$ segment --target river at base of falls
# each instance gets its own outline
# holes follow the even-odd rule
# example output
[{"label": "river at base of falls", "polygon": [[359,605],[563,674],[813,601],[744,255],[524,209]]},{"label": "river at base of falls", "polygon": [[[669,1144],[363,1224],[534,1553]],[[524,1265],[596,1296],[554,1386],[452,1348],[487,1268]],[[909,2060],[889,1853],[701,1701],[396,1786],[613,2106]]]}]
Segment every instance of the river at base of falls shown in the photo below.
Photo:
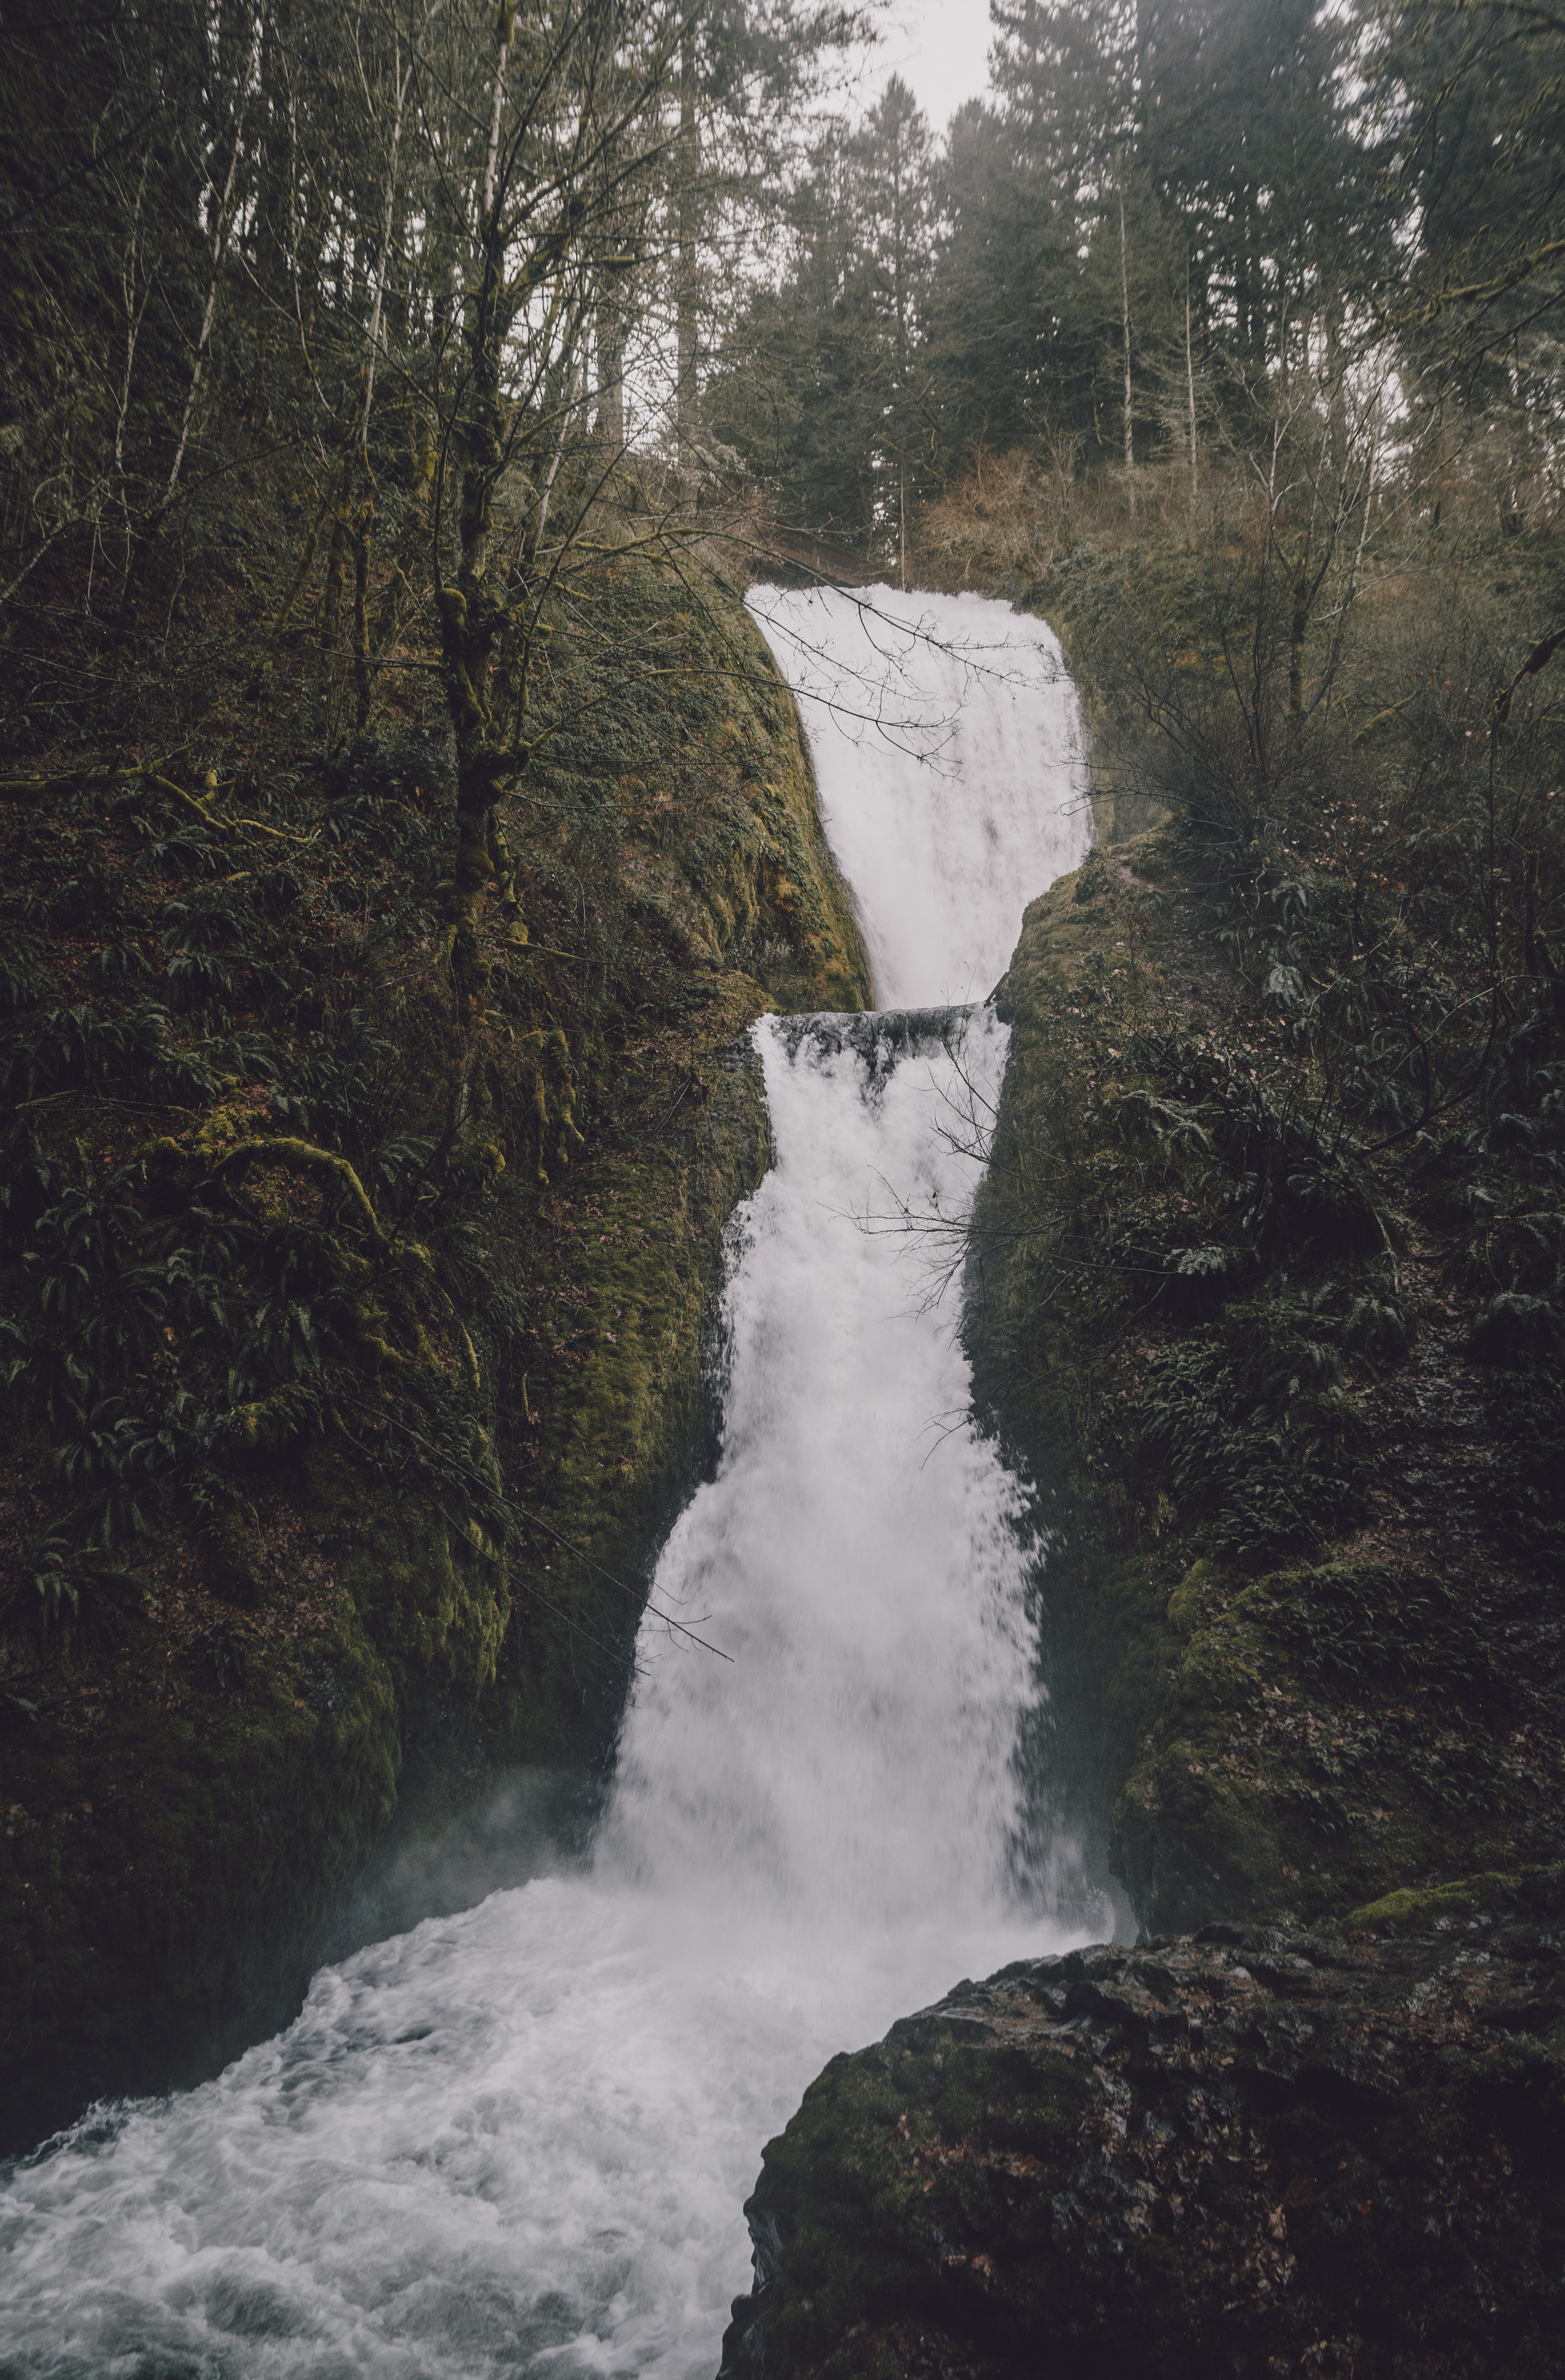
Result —
[{"label": "river at base of falls", "polygon": [[[671,1531],[653,1595],[728,1658],[645,1622],[611,1799],[585,1860],[366,1949],[317,1975],[299,2021],[207,2085],[167,2100],[108,2106],[5,2175],[0,2196],[0,2374],[157,2380],[347,2380],[347,2375],[712,2374],[729,2301],[750,2274],[742,2206],[767,2140],[825,2062],[955,1984],[1067,1939],[1019,1752],[1040,1695],[1029,1601],[1036,1563],[1019,1488],[972,1427],[953,1304],[928,1308],[927,1243],[889,1226],[904,1212],[959,1220],[973,1193],[972,1126],[997,1095],[1006,1032],[985,1009],[918,1020],[764,1020],[755,1028],[774,1126],[775,1168],[734,1220],[724,1321],[721,1456]],[[920,804],[938,803],[971,885],[993,879],[1009,813],[1009,918],[952,907],[947,927],[921,926],[923,998],[988,987],[1009,955],[1022,900],[1081,855],[1081,820],[1040,796],[1041,739],[1074,735],[1068,686],[1027,674],[1045,649],[1034,623],[1017,675],[981,674],[983,787],[963,781],[961,739],[944,735],[939,771],[906,753],[905,842]],[[832,736],[852,745],[852,723],[810,721],[834,848],[852,790]],[[776,598],[765,626],[776,646],[791,604],[818,649],[864,625],[813,597]],[[917,972],[862,866],[850,872],[879,963]],[[935,616],[957,637],[976,614],[947,598]],[[986,604],[977,626],[992,644],[1008,612]]]}]

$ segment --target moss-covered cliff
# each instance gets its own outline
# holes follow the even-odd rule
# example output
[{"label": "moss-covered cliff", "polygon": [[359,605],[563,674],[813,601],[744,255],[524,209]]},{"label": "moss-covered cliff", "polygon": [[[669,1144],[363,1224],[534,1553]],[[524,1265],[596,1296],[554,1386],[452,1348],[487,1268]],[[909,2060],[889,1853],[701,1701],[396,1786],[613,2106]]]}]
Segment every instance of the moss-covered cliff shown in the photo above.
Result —
[{"label": "moss-covered cliff", "polygon": [[1542,1528],[1506,1505],[1507,1416],[1529,1353],[1508,1335],[1495,1281],[1475,1263],[1453,1172],[1480,1172],[1547,1228],[1557,1193],[1480,1123],[1404,1165],[1369,1160],[1349,1135],[1313,1132],[1308,1067],[1233,954],[1239,900],[1203,845],[1169,828],[1102,851],[1032,905],[999,1000],[1015,1037],[975,1237],[983,1259],[970,1320],[979,1392],[1033,1482],[1054,1538],[1044,1588],[1057,1790],[1154,1930],[1264,1912],[1314,1924],[1398,1888],[1559,1857],[1565,1807],[1558,1581]]},{"label": "moss-covered cliff", "polygon": [[[703,1445],[703,1361],[727,1218],[767,1163],[765,1109],[743,1031],[764,1007],[863,1005],[869,984],[848,896],[825,851],[797,717],[734,592],[699,570],[672,582],[628,559],[601,573],[591,639],[573,653],[569,615],[551,652],[550,730],[505,820],[526,928],[489,924],[490,1011],[460,1030],[444,968],[438,881],[449,852],[449,757],[441,733],[415,714],[326,756],[210,717],[195,757],[35,759],[2,809],[8,908],[5,1300],[15,1413],[0,1621],[0,1916],[7,1945],[0,2028],[6,2145],[32,2139],[101,2093],[188,2080],[288,2013],[347,1888],[387,1828],[427,1828],[510,1763],[593,1763],[611,1742],[653,1549]],[[627,646],[667,659],[630,688],[605,665],[609,615]]]}]

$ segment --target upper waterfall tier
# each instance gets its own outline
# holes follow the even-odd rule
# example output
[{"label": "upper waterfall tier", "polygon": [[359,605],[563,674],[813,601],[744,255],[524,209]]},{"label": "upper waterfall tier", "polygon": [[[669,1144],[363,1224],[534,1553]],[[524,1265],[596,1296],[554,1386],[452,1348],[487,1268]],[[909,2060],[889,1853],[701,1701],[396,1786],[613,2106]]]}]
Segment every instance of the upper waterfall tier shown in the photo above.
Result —
[{"label": "upper waterfall tier", "polygon": [[856,898],[880,1007],[910,1007],[986,997],[1010,959],[1025,902],[1083,857],[1091,834],[1081,710],[1055,635],[1044,623],[981,596],[905,593],[882,586],[862,590],[753,589],[749,607],[801,705],[815,765],[822,812],[832,850]]}]

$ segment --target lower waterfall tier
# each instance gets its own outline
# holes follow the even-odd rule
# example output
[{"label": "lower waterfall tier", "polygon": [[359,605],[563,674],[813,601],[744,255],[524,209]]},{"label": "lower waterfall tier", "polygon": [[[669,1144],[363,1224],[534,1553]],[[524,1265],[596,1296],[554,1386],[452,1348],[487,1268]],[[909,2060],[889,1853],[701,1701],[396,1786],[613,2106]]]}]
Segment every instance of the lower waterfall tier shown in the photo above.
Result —
[{"label": "lower waterfall tier", "polygon": [[949,1311],[925,1308],[927,1245],[902,1220],[960,1226],[977,1169],[964,1150],[975,1111],[995,1101],[1008,1037],[989,1011],[932,1018],[766,1020],[759,1028],[776,1164],[736,1218],[725,1321],[722,1457],[675,1526],[655,1576],[613,1795],[591,1859],[380,1945],[318,1976],[299,2022],[190,2095],[104,2110],[9,2179],[0,2302],[11,2372],[84,2380],[122,2358],[205,2374],[256,2372],[300,2380],[349,2372],[469,2380],[488,2373],[706,2374],[749,2257],[740,2209],[762,2144],[825,2058],[955,1979],[1069,1938],[1054,1916],[1065,1851],[1040,1860],[1022,1755],[1040,1712],[1029,1596],[1033,1559],[1015,1484],[968,1421],[969,1377]]}]

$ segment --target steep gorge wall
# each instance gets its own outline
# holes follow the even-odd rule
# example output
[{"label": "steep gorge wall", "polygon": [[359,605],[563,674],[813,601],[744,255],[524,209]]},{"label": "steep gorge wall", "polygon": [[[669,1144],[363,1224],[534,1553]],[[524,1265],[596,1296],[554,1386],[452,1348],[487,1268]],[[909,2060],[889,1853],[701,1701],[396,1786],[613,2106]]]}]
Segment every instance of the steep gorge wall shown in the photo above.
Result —
[{"label": "steep gorge wall", "polygon": [[[520,1763],[591,1769],[610,1749],[653,1551],[703,1448],[703,1365],[727,1218],[767,1165],[765,1106],[743,1033],[763,1008],[865,1005],[870,987],[850,900],[825,849],[798,718],[735,592],[699,574],[681,598],[627,564],[605,591],[632,635],[666,627],[685,660],[661,701],[583,684],[579,714],[519,791],[507,823],[532,940],[492,932],[493,1012],[465,1041],[451,1018],[435,920],[446,837],[440,733],[400,723],[328,760],[275,748],[251,764],[241,826],[215,796],[67,783],[6,810],[8,886],[27,934],[6,1051],[12,1088],[32,1094],[11,1136],[6,1287],[23,1425],[11,1448],[9,1568],[3,1594],[0,2095],[12,2148],[74,2116],[92,2096],[192,2080],[287,2016],[373,1846],[430,1834]],[[225,968],[225,1010],[116,997],[116,969]],[[148,1432],[134,1514],[113,1475],[89,1513],[95,1429],[114,1450]],[[257,1328],[295,1330],[300,1351],[246,1393],[227,1314],[252,1369]],[[91,1377],[77,1408],[53,1382],[72,1360]],[[289,866],[251,898],[275,842]],[[204,1308],[183,1291],[199,1264]]]},{"label": "steep gorge wall", "polygon": [[1014,1034],[990,1172],[975,1220],[982,1287],[969,1312],[977,1392],[1035,1488],[1054,1540],[1042,1588],[1057,1792],[1155,1932],[1241,1916],[1316,1924],[1399,1891],[1559,1859],[1565,1773],[1557,1588],[1550,1563],[1505,1520],[1505,1375],[1490,1369],[1486,1297],[1428,1212],[1386,1210],[1374,1186],[1288,1135],[1287,1085],[1258,1032],[1256,998],[1223,953],[1226,900],[1205,856],[1171,827],[1107,848],[1031,905],[998,1002]]}]

